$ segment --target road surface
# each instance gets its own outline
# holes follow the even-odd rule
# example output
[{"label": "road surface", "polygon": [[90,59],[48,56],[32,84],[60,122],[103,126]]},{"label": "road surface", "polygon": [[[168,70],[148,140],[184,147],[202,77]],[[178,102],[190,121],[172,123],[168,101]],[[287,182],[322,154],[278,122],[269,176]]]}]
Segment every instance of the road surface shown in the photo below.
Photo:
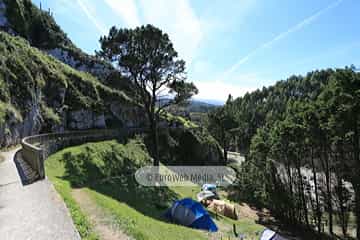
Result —
[{"label": "road surface", "polygon": [[4,157],[4,161],[0,163],[0,239],[5,240],[47,240],[51,239],[56,240],[76,240],[81,239],[73,223],[65,204],[55,190],[52,184],[46,179],[24,186],[19,176],[14,160],[14,156],[18,149],[0,153]]}]

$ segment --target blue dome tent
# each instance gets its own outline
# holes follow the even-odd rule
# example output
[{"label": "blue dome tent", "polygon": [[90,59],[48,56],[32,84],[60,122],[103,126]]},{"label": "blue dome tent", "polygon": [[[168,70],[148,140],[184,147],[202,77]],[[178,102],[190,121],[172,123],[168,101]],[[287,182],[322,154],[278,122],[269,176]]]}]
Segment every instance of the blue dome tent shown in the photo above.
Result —
[{"label": "blue dome tent", "polygon": [[170,209],[166,212],[165,216],[173,222],[182,225],[194,228],[199,229],[207,230],[211,232],[216,232],[218,229],[216,225],[211,218],[209,214],[203,207],[200,203],[193,200],[194,199],[186,198],[185,199],[179,200],[175,202]]}]

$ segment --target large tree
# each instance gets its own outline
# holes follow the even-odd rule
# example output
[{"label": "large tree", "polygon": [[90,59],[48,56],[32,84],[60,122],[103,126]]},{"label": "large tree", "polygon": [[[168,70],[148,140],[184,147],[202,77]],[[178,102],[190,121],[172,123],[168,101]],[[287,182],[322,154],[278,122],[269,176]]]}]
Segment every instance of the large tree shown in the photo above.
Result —
[{"label": "large tree", "polygon": [[[135,84],[134,94],[134,98],[138,105],[142,107],[148,118],[153,142],[153,149],[154,165],[159,165],[158,129],[158,121],[163,110],[168,106],[185,102],[198,92],[194,84],[186,81],[185,62],[178,58],[178,54],[175,50],[167,34],[152,25],[147,25],[130,29],[117,29],[115,26],[111,28],[108,36],[100,37],[101,49],[97,54],[115,65],[122,74],[130,79]],[[166,98],[166,102],[160,101]]]}]

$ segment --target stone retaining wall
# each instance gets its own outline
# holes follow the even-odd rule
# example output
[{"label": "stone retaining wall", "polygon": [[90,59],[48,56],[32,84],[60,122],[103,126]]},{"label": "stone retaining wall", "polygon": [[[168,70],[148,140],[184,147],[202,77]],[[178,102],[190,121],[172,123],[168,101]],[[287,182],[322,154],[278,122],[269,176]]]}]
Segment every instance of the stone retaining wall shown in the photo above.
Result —
[{"label": "stone retaining wall", "polygon": [[52,133],[29,136],[22,139],[21,143],[22,147],[22,155],[24,159],[39,175],[41,179],[45,178],[44,162],[48,156],[57,151],[70,146],[77,145],[88,142],[108,140],[127,135],[131,133],[136,133],[141,131],[138,129],[125,130],[119,129],[102,129],[100,130],[70,131],[61,133]]}]

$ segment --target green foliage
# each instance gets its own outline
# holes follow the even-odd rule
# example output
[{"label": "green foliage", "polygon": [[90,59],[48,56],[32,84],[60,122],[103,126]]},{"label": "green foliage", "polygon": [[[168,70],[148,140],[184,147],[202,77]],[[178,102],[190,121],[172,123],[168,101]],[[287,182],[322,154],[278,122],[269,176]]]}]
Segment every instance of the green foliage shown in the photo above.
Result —
[{"label": "green foliage", "polygon": [[226,105],[221,108],[217,108],[208,114],[207,127],[211,133],[221,145],[224,151],[224,157],[226,163],[227,161],[227,152],[230,146],[230,142],[237,130],[237,125],[231,106],[232,98],[230,94]]},{"label": "green foliage", "polygon": [[134,169],[143,166],[151,160],[140,138],[131,140],[125,145],[116,143],[116,141],[106,142],[102,144],[95,143],[91,143],[83,145],[74,153],[69,151],[63,154],[63,160],[67,176],[71,183],[77,186],[81,186],[101,181],[107,181],[120,176],[134,171]]},{"label": "green foliage", "polygon": [[42,104],[41,107],[42,115],[44,120],[50,122],[50,125],[56,125],[61,123],[61,120],[58,114],[55,113],[53,109],[46,106],[47,105]]},{"label": "green foliage", "polygon": [[160,131],[159,137],[161,160],[164,163],[174,165],[215,165],[223,163],[223,158],[221,153],[221,149],[219,145],[216,140],[212,137],[206,129],[198,127],[198,128],[171,129],[168,131]]},{"label": "green foliage", "polygon": [[176,126],[180,127],[182,126],[186,128],[196,128],[198,127],[195,123],[180,116],[174,115],[166,111],[162,111],[160,117],[165,120],[172,126]]},{"label": "green foliage", "polygon": [[21,122],[22,120],[22,118],[18,111],[10,104],[6,103],[4,103],[0,101],[0,126],[4,124],[7,120],[11,119],[16,122]]},{"label": "green foliage", "polygon": [[[328,232],[333,235],[335,223],[341,226],[343,235],[347,234],[349,211],[353,210],[357,216],[358,237],[360,233],[360,199],[359,195],[360,147],[359,139],[360,113],[360,73],[355,72],[351,67],[343,69],[329,70],[311,72],[304,77],[300,76],[294,76],[271,87],[246,95],[225,106],[232,108],[237,120],[240,134],[237,144],[245,147],[249,146],[247,158],[240,171],[238,190],[238,197],[246,197],[256,204],[269,207],[277,217],[287,222],[309,226],[311,215],[315,220],[317,230],[321,232],[321,223],[324,216],[329,221]],[[350,181],[354,187],[355,205],[349,198],[348,189],[344,187],[344,181]],[[306,168],[308,173],[303,173]],[[337,223],[336,218],[341,220]],[[246,194],[251,192],[250,196]]]},{"label": "green foliage", "polygon": [[[146,108],[146,112],[159,113],[162,109],[170,104],[175,104],[180,103],[188,99],[193,95],[197,93],[197,90],[193,83],[189,83],[185,82],[185,61],[177,59],[178,55],[173,46],[167,34],[162,32],[161,30],[151,25],[147,25],[131,29],[118,29],[115,27],[110,28],[109,36],[104,36],[100,38],[101,50],[97,54],[110,62],[115,63],[122,68],[125,74],[135,83],[136,87],[135,99]],[[169,101],[166,105],[154,109],[161,91],[164,95],[163,87],[168,87],[170,93],[175,95],[174,99]]]}]

